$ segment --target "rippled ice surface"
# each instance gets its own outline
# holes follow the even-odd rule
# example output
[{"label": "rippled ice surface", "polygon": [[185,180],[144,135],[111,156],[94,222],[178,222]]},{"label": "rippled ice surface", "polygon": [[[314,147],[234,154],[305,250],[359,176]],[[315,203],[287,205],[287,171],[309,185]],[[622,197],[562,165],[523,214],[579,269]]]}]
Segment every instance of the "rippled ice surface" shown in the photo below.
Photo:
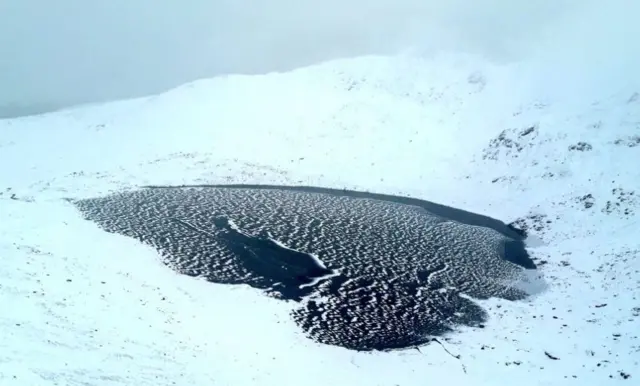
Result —
[{"label": "rippled ice surface", "polygon": [[409,347],[426,343],[434,336],[450,331],[457,325],[475,326],[486,321],[487,315],[471,298],[499,297],[517,301],[526,297],[527,272],[535,267],[524,249],[520,234],[495,220],[420,200],[326,189],[246,186],[148,188],[99,198],[73,201],[86,218],[95,222],[107,231],[135,238],[156,248],[170,267],[183,274],[203,277],[213,282],[228,284],[247,284],[272,296],[300,303],[292,316],[309,337],[319,342],[359,350],[380,350]]}]

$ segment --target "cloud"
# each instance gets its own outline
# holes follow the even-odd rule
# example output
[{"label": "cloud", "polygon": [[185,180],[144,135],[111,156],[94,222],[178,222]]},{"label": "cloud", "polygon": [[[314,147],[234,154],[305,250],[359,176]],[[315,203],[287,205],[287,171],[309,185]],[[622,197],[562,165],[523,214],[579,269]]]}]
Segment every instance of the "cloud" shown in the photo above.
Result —
[{"label": "cloud", "polygon": [[[549,31],[562,31],[565,19],[580,24],[582,15],[598,17],[585,11],[593,8],[594,0],[541,0],[534,2],[518,2],[511,0],[269,0],[195,0],[188,2],[169,0],[114,0],[108,1],[62,0],[47,2],[35,0],[4,0],[0,5],[0,115],[17,115],[75,104],[125,98],[156,93],[195,79],[229,73],[262,73],[286,70],[335,58],[371,54],[391,54],[411,47],[424,55],[444,50],[470,52],[498,62],[518,60],[529,55],[530,49],[543,47],[550,38]],[[615,0],[606,7],[612,10],[609,21],[594,28],[606,30],[618,16],[632,14],[621,7],[615,11]],[[581,39],[571,33],[568,38]]]}]

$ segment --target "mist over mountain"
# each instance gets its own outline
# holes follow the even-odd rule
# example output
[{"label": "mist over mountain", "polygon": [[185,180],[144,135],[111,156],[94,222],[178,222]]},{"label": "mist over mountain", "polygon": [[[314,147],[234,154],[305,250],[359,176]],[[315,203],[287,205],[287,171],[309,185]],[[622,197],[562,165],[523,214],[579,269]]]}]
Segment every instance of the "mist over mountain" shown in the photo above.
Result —
[{"label": "mist over mountain", "polygon": [[639,13],[639,4],[620,0],[603,3],[595,0],[544,0],[533,2],[517,2],[506,0],[454,0],[445,2],[433,0],[354,0],[346,2],[336,0],[264,1],[195,0],[189,2],[134,0],[95,1],[71,0],[44,2],[34,0],[5,0],[0,5],[0,117],[22,116],[82,104],[154,94],[197,79],[232,73],[254,74],[288,70],[341,57],[408,52],[426,57],[449,51],[469,53],[496,63],[534,61],[549,69],[536,71],[540,76],[587,87],[582,80],[586,74],[593,78],[592,69],[606,66],[609,70],[600,79],[610,83],[609,74],[627,74],[638,65],[638,53],[629,37],[640,35],[632,16]]}]

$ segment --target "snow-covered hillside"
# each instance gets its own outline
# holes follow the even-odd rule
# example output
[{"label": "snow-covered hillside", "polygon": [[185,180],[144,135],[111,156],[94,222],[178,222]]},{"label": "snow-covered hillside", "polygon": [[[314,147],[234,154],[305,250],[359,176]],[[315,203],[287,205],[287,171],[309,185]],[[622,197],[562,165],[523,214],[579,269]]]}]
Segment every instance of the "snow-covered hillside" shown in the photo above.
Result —
[{"label": "snow-covered hillside", "polygon": [[[427,59],[410,56],[356,58],[329,62],[288,72],[254,76],[229,76],[194,82],[157,96],[64,111],[40,116],[0,121],[0,385],[251,385],[255,384],[422,385],[429,382],[469,385],[561,385],[633,384],[640,376],[640,243],[637,234],[640,224],[640,89],[637,78],[609,84],[607,88],[586,88],[568,98],[553,85],[540,86],[544,74],[527,65],[495,65],[471,56],[450,55]],[[145,185],[169,185],[199,183],[299,184],[362,190],[418,197],[523,225],[538,241],[529,248],[550,288],[527,302],[481,301],[492,317],[484,329],[464,329],[420,350],[362,353],[316,344],[304,337],[289,316],[290,305],[266,297],[248,287],[218,285],[176,274],[161,264],[155,251],[133,240],[101,231],[95,224],[85,221],[64,198],[86,198]]]}]

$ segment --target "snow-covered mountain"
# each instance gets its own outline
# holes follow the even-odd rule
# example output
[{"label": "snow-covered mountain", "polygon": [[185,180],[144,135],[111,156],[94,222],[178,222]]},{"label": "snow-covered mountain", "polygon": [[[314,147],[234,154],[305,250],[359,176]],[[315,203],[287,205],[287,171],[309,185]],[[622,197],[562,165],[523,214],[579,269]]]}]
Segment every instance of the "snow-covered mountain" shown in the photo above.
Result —
[{"label": "snow-covered mountain", "polygon": [[[407,56],[350,58],[278,74],[222,77],[191,83],[157,96],[69,110],[45,115],[0,121],[0,257],[0,378],[2,385],[172,385],[300,384],[419,385],[429,381],[479,385],[521,384],[525,385],[594,384],[631,384],[639,377],[640,345],[640,243],[637,236],[640,214],[640,90],[633,81],[617,83],[601,93],[583,93],[566,100],[542,91],[528,66],[490,64],[472,56],[449,55],[428,59]],[[417,197],[483,214],[525,227],[535,241],[529,249],[550,287],[529,301],[480,300],[491,317],[484,329],[465,328],[419,350],[363,353],[315,343],[302,335],[289,316],[290,304],[273,300],[248,287],[215,284],[174,273],[160,262],[156,251],[133,240],[105,232],[83,218],[64,198],[87,198],[146,185],[172,185],[201,183],[259,183],[337,187]]]},{"label": "snow-covered mountain", "polygon": [[[493,12],[508,2],[485,0],[484,6],[458,13],[455,6],[416,9],[413,39],[433,30],[419,23],[432,9],[454,43],[441,43],[431,34],[427,44],[394,56],[364,56],[335,60],[278,73],[220,76],[196,81],[150,97],[79,107],[42,115],[0,120],[0,385],[291,385],[306,384],[371,385],[423,385],[429,382],[447,382],[453,385],[589,385],[634,384],[640,377],[640,173],[640,51],[635,43],[637,4],[620,0],[601,6],[594,0],[568,11],[571,0],[556,9],[552,1],[528,20],[505,19]],[[162,263],[158,251],[130,238],[106,232],[85,218],[68,199],[83,200],[151,185],[246,184],[301,185],[372,192],[418,198],[486,215],[527,230],[527,248],[548,288],[523,301],[476,300],[490,315],[483,327],[463,327],[417,349],[362,352],[316,343],[302,332],[290,315],[295,305],[268,297],[250,286],[217,284],[177,273]],[[33,78],[23,96],[32,103],[68,103],[66,91],[78,91],[77,102],[116,96],[109,87],[69,90]],[[323,59],[348,55],[348,43],[337,54],[322,34],[325,51],[310,50]],[[122,95],[149,93],[138,81],[129,88],[113,83]],[[62,67],[71,75],[88,62],[61,59]],[[0,69],[25,56],[11,54],[0,57]],[[184,68],[173,83],[202,75]],[[0,49],[30,47],[7,44],[10,34],[0,34]],[[334,32],[349,31],[353,9]],[[394,7],[381,0],[375,14],[381,17]],[[382,36],[387,29],[368,27],[363,36]],[[553,22],[528,29],[554,10]],[[31,33],[19,22],[0,25]],[[96,77],[96,84],[111,85],[108,77]],[[404,39],[398,31],[388,50]],[[184,63],[198,60],[188,55],[175,58]],[[55,32],[75,37],[72,27]],[[510,15],[528,15],[515,5]],[[6,102],[18,95],[3,89]],[[514,31],[514,39],[494,32]],[[308,30],[321,31],[321,24],[310,24]],[[111,61],[95,62],[109,70]],[[296,57],[313,63],[316,57]],[[281,37],[292,35],[283,27]]]}]

